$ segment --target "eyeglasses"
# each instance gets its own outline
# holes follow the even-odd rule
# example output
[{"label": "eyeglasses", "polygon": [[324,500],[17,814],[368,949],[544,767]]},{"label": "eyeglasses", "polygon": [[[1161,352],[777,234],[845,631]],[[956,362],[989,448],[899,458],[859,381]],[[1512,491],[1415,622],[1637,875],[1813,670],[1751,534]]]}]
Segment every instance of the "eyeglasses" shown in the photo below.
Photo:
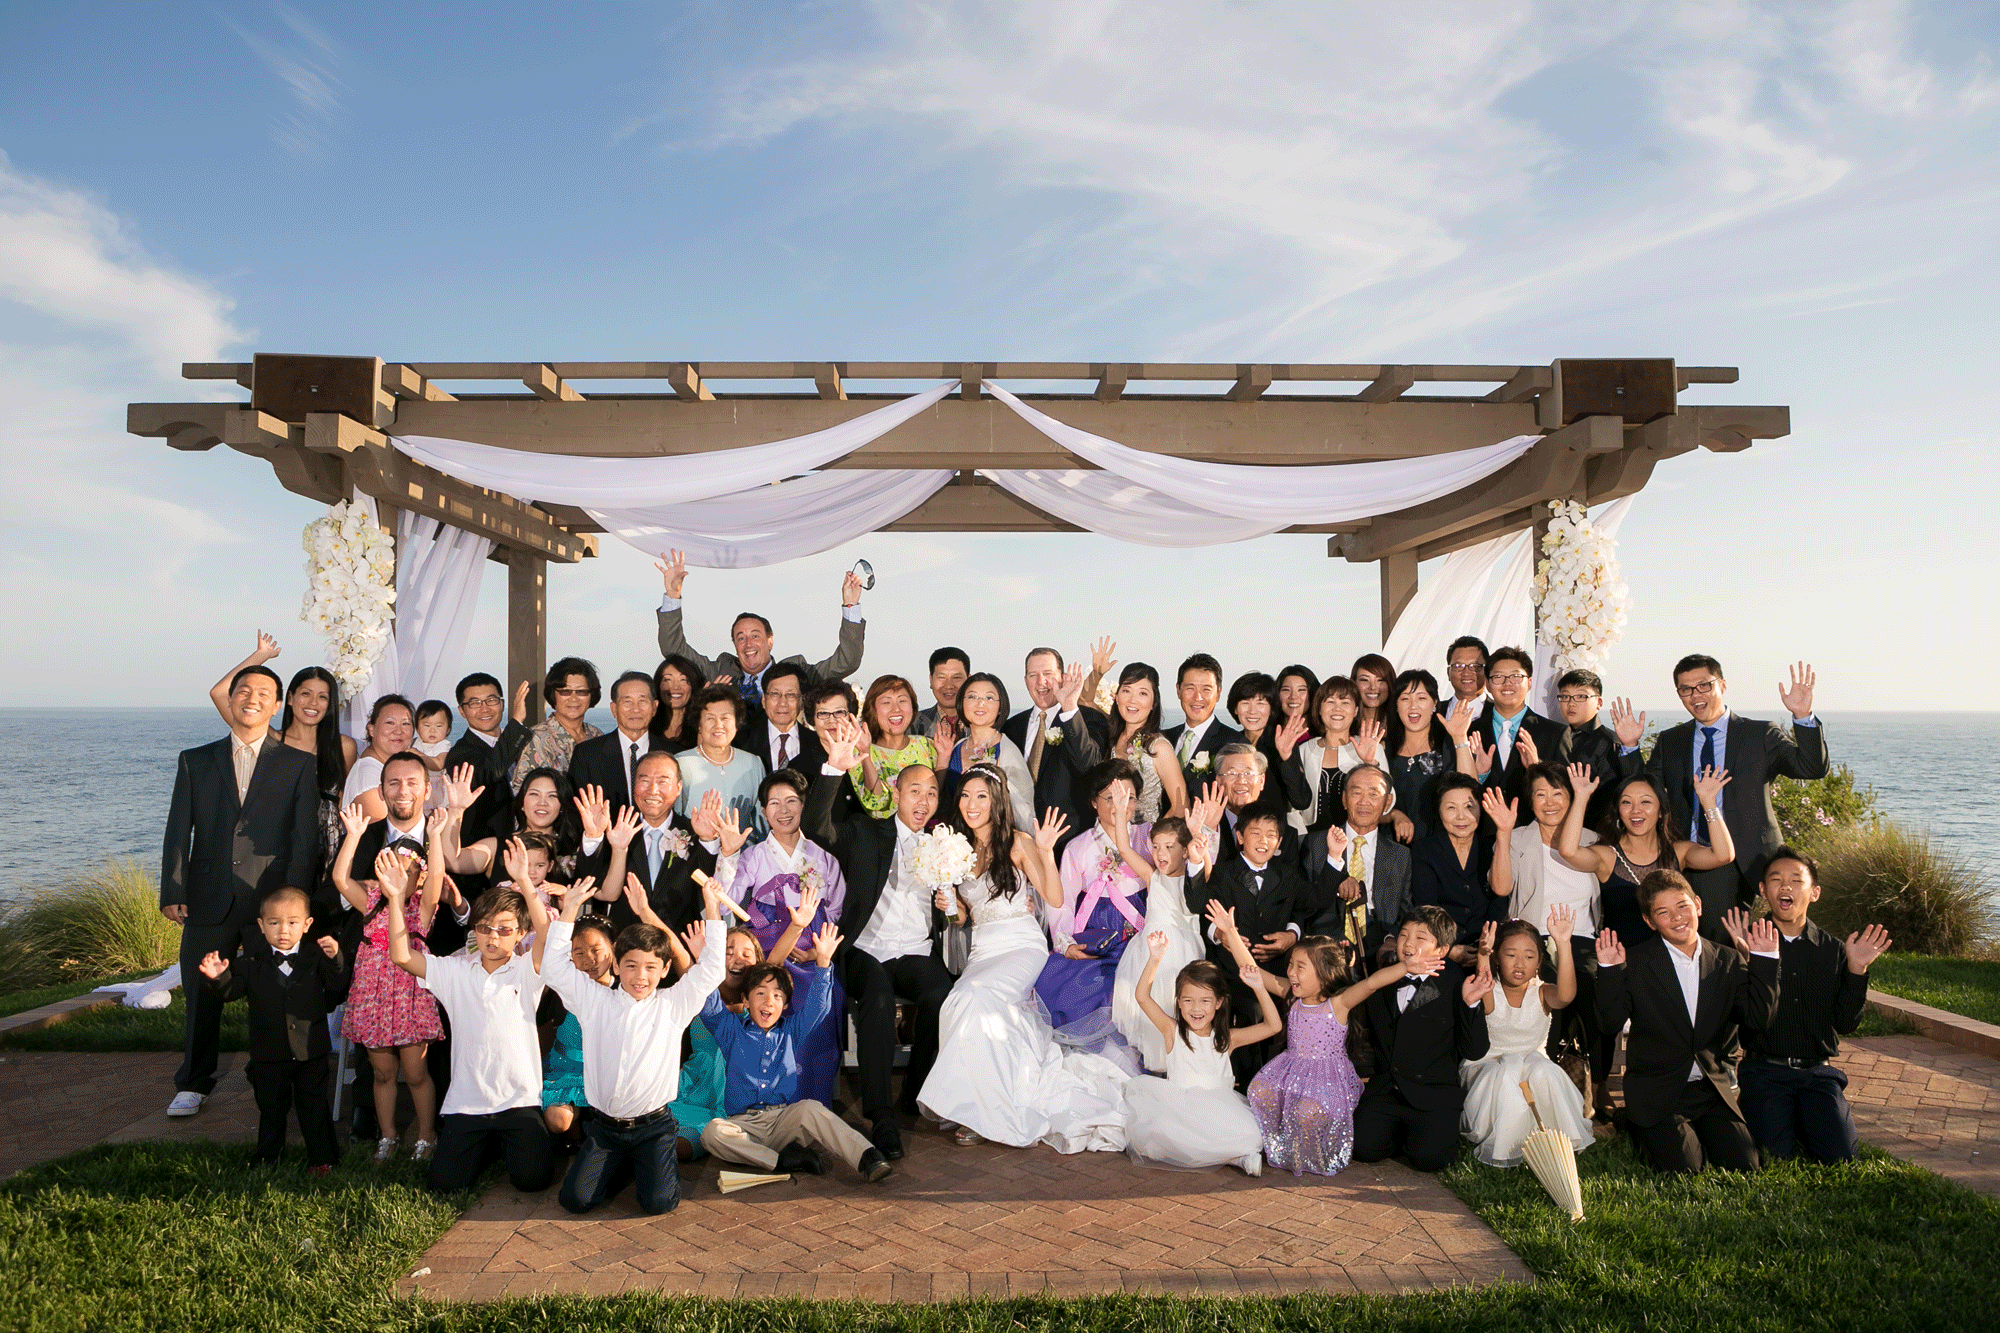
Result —
[{"label": "eyeglasses", "polygon": [[820,711],[813,715],[816,722],[824,723],[851,715],[844,710]]},{"label": "eyeglasses", "polygon": [[1448,664],[1448,673],[1455,673],[1477,672],[1484,669],[1482,663],[1473,662]]},{"label": "eyeglasses", "polygon": [[1564,704],[1584,704],[1599,696],[1591,693],[1567,693],[1557,695],[1557,702]]},{"label": "eyeglasses", "polygon": [[499,694],[488,696],[477,696],[468,698],[461,701],[461,707],[468,709],[476,709],[499,706],[503,701]]},{"label": "eyeglasses", "polygon": [[474,933],[483,938],[503,939],[521,933],[518,928],[511,926],[496,926],[482,923],[473,927]]},{"label": "eyeglasses", "polygon": [[1710,696],[1715,692],[1718,682],[1711,680],[1707,680],[1696,684],[1684,686],[1677,686],[1677,695],[1683,699]]},{"label": "eyeglasses", "polygon": [[1505,685],[1517,684],[1525,681],[1530,678],[1522,673],[1516,672],[1507,674],[1489,675],[1488,679],[1490,683]]},{"label": "eyeglasses", "polygon": [[587,688],[560,688],[553,692],[557,697],[568,698],[581,698],[588,697],[592,692]]}]

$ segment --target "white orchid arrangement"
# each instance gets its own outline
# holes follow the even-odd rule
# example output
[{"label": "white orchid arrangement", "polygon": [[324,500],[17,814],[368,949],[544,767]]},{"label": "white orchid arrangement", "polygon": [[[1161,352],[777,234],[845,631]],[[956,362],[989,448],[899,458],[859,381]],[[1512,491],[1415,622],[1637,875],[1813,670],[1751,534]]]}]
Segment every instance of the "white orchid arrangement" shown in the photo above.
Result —
[{"label": "white orchid arrangement", "polygon": [[395,546],[362,506],[344,501],[330,507],[326,516],[306,525],[301,538],[309,584],[299,617],[328,643],[326,666],[349,696],[359,691],[370,680],[375,664],[393,635]]},{"label": "white orchid arrangement", "polygon": [[1592,524],[1584,505],[1575,501],[1548,501],[1552,517],[1537,566],[1533,594],[1539,617],[1538,638],[1554,650],[1553,667],[1558,671],[1593,669],[1602,663],[1611,647],[1621,639],[1629,608],[1629,594],[1617,561],[1615,542]]}]

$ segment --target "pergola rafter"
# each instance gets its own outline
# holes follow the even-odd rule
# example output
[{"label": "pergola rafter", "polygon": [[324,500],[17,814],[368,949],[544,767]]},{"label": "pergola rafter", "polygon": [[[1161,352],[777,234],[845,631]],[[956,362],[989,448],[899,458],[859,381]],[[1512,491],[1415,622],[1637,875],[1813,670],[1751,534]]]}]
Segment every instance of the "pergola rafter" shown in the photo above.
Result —
[{"label": "pergola rafter", "polygon": [[889,386],[957,381],[958,392],[828,467],[956,469],[957,477],[914,511],[883,523],[891,531],[1062,532],[1079,530],[989,483],[978,470],[1091,468],[981,391],[982,379],[1078,387],[1018,395],[1063,423],[1149,453],[1211,462],[1283,466],[1441,455],[1531,433],[1544,439],[1503,470],[1446,497],[1356,522],[1286,528],[1329,534],[1328,555],[1380,564],[1384,636],[1417,588],[1417,562],[1543,522],[1551,498],[1599,504],[1639,491],[1660,461],[1700,448],[1729,453],[1790,432],[1788,407],[1680,404],[1691,385],[1735,383],[1735,368],[1678,366],[1670,360],[1559,360],[1547,365],[903,362],[432,362],[259,354],[252,363],[188,363],[186,379],[231,382],[250,391],[250,401],[130,405],[127,430],[193,452],[224,445],[268,462],[286,490],[328,503],[359,489],[389,510],[411,509],[490,537],[510,571],[510,679],[539,677],[544,665],[546,564],[596,555],[598,525],[579,509],[502,495],[448,477],[394,450],[388,435],[435,436],[548,454],[623,458],[721,452],[824,430],[904,395]]}]

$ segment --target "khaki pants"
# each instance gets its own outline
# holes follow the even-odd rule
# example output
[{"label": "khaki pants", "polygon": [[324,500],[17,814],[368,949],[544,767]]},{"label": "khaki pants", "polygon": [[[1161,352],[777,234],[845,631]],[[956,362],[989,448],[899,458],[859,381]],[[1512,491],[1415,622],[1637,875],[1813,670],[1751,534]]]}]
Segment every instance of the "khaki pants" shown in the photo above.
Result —
[{"label": "khaki pants", "polygon": [[719,1159],[749,1165],[769,1172],[777,1166],[778,1149],[801,1143],[829,1152],[856,1170],[863,1155],[874,1145],[821,1102],[806,1100],[786,1105],[750,1110],[733,1117],[712,1119],[700,1135],[705,1149]]}]

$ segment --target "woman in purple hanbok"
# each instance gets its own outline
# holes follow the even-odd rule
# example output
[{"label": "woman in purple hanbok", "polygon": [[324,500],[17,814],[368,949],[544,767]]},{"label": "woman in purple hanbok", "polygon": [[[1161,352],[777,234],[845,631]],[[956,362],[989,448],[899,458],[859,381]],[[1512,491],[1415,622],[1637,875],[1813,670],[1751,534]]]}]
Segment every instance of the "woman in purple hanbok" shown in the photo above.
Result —
[{"label": "woman in purple hanbok", "polygon": [[1140,784],[1139,774],[1130,762],[1116,759],[1099,762],[1085,776],[1085,792],[1098,819],[1090,830],[1069,842],[1059,867],[1064,900],[1048,914],[1053,950],[1036,984],[1036,993],[1063,1045],[1093,1047],[1111,1032],[1109,1017],[1118,963],[1128,942],[1143,929],[1152,866],[1148,855],[1150,826],[1129,824]]},{"label": "woman in purple hanbok", "polygon": [[[809,939],[824,925],[838,922],[844,904],[845,884],[840,866],[831,853],[803,835],[800,828],[809,781],[795,770],[782,767],[764,779],[757,796],[770,832],[766,839],[718,860],[717,877],[726,891],[748,913],[748,926],[766,955],[793,924],[791,909],[798,906],[807,887],[815,889],[820,902],[802,937]],[[831,1104],[836,1092],[840,1061],[839,1038],[846,1013],[845,995],[836,970],[833,979],[833,1001],[826,1018],[801,1045],[800,1096]],[[795,951],[787,958],[768,957],[768,961],[787,963],[801,994],[820,969],[812,965],[812,953]]]}]

